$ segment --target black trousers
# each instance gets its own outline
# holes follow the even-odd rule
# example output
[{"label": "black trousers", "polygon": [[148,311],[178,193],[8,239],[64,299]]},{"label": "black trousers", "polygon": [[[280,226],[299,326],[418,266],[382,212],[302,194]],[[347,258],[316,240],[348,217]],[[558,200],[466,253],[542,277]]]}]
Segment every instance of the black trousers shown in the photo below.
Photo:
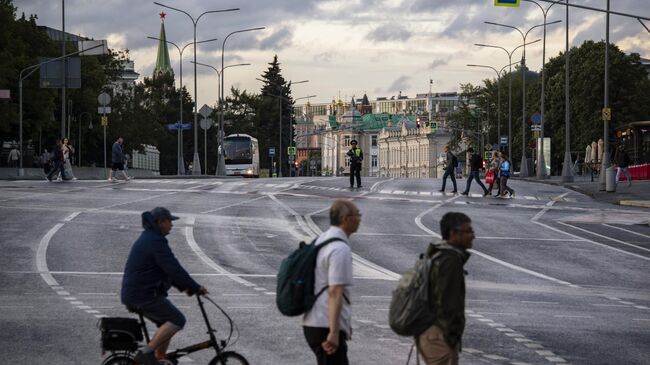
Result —
[{"label": "black trousers", "polygon": [[471,185],[473,180],[476,180],[483,190],[484,194],[487,194],[488,191],[480,179],[479,175],[479,171],[471,171],[469,176],[468,177],[466,185],[465,193],[469,193]]},{"label": "black trousers", "polygon": [[317,362],[318,365],[350,365],[347,356],[347,351],[346,336],[344,331],[340,331],[339,340],[339,345],[337,351],[333,354],[327,355],[322,347],[322,343],[326,340],[329,332],[329,328],[311,327],[304,326],[303,330],[306,341],[316,356]]},{"label": "black trousers", "polygon": [[55,160],[51,171],[50,172],[47,176],[48,180],[50,180],[59,172],[61,172],[62,178],[63,179],[65,179],[65,176],[64,161],[59,160]]},{"label": "black trousers", "polygon": [[360,174],[361,170],[361,164],[359,163],[351,163],[350,166],[350,186],[353,187],[354,185],[354,179],[356,176],[357,187],[361,187],[361,178]]},{"label": "black trousers", "polygon": [[457,192],[457,185],[455,175],[455,169],[446,169],[443,175],[443,182],[441,190],[444,191],[446,186],[446,181],[447,177],[450,177],[454,187],[453,192]]}]

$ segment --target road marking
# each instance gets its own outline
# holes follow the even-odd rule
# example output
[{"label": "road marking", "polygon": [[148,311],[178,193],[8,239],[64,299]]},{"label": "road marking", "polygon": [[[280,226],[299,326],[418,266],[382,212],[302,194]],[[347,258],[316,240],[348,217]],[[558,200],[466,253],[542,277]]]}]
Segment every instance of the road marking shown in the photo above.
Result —
[{"label": "road marking", "polygon": [[[637,254],[623,250],[604,244],[587,239],[582,238],[584,241],[589,243],[609,249],[618,252],[631,256],[636,257],[650,262],[650,257],[648,257]],[[650,250],[643,248],[621,241],[609,238],[589,231],[563,222],[558,221],[557,223],[564,225],[571,228],[585,232],[591,234],[615,241],[637,248],[650,251]],[[565,234],[578,237],[567,232],[564,232]]]},{"label": "road marking", "polygon": [[530,304],[541,304],[556,305],[560,303],[558,302],[554,302],[536,301],[521,301],[521,303]]},{"label": "road marking", "polygon": [[650,236],[649,235],[645,235],[631,230],[627,230],[622,228],[607,224],[602,223],[604,224],[601,225],[605,226],[623,231],[627,233],[633,234],[636,235],[647,238],[650,238]]},{"label": "road marking", "polygon": [[221,210],[229,208],[246,204],[252,202],[262,199],[267,198],[267,197],[268,196],[265,195],[258,197],[241,202],[224,206],[210,210],[205,211],[200,213],[201,214],[207,214],[215,212]]},{"label": "road marking", "polygon": [[435,210],[439,208],[446,203],[451,202],[459,198],[459,195],[457,195],[441,202],[426,210],[421,213],[415,218],[415,222],[418,227],[424,231],[437,238],[442,238],[439,234],[427,228],[422,222],[422,218],[426,215]]},{"label": "road marking", "polygon": [[554,317],[559,318],[595,318],[592,316],[574,315],[554,315]]}]

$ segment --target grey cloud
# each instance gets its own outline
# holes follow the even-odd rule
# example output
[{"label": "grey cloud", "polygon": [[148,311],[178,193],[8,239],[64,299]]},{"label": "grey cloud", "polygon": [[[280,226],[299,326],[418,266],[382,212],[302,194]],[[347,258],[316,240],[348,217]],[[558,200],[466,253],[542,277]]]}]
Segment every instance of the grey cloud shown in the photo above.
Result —
[{"label": "grey cloud", "polygon": [[316,62],[330,63],[333,56],[331,52],[323,52],[325,53],[321,53],[314,56],[313,59]]},{"label": "grey cloud", "polygon": [[439,67],[447,65],[451,59],[451,57],[450,56],[443,59],[439,59],[433,60],[433,62],[429,64],[428,69],[433,70],[434,70]]},{"label": "grey cloud", "polygon": [[287,47],[291,45],[291,40],[293,35],[293,31],[287,27],[283,27],[274,33],[270,36],[261,41],[260,46],[261,50],[280,50]]},{"label": "grey cloud", "polygon": [[396,41],[406,41],[412,36],[412,32],[408,30],[403,26],[398,24],[388,24],[376,28],[372,31],[366,35],[366,39],[373,41],[377,43],[381,42]]},{"label": "grey cloud", "polygon": [[402,90],[408,90],[410,87],[410,79],[412,79],[408,76],[401,76],[393,82],[385,91],[388,92],[398,92]]}]

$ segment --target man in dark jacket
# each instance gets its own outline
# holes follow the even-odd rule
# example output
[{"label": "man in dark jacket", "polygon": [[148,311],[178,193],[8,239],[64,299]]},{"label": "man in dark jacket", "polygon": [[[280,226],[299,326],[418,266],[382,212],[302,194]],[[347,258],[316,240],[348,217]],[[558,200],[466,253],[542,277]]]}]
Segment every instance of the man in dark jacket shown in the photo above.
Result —
[{"label": "man in dark jacket", "polygon": [[482,164],[483,160],[479,154],[475,153],[471,146],[467,151],[471,154],[470,163],[470,174],[467,179],[466,188],[462,195],[468,195],[471,187],[472,180],[476,180],[483,190],[485,196],[487,196],[489,193],[487,189],[484,185],[480,179],[479,174],[479,170],[483,168]]},{"label": "man in dark jacket", "polygon": [[126,263],[122,284],[121,295],[121,300],[129,310],[141,313],[159,327],[150,342],[137,353],[134,360],[143,365],[158,365],[157,358],[164,358],[172,336],[184,327],[186,321],[183,315],[167,298],[167,293],[171,286],[190,295],[207,293],[206,289],[193,280],[187,272],[180,264],[172,252],[165,237],[171,231],[172,221],[179,218],[172,215],[168,209],[158,206],[151,211],[142,213],[142,222],[144,231],[133,245]]},{"label": "man in dark jacket", "polygon": [[444,151],[446,154],[446,158],[444,170],[442,188],[438,191],[443,192],[445,191],[446,181],[447,177],[451,177],[451,180],[453,184],[454,189],[453,189],[452,193],[457,193],[457,187],[455,175],[456,171],[456,167],[458,166],[458,162],[457,158],[450,150],[449,146],[445,146]]},{"label": "man in dark jacket", "polygon": [[62,143],[61,139],[57,139],[55,147],[53,149],[53,155],[52,159],[53,163],[53,167],[50,171],[47,176],[47,180],[51,182],[53,177],[60,172],[63,180],[65,180],[64,157],[62,149]]},{"label": "man in dark jacket", "polygon": [[431,270],[429,285],[429,300],[436,314],[434,324],[422,333],[418,338],[420,353],[427,365],[457,365],[465,323],[465,272],[463,267],[470,255],[467,250],[471,248],[473,239],[475,238],[470,218],[463,213],[449,212],[444,215],[440,222],[441,233],[443,240],[429,245],[426,255],[430,257],[441,250],[441,255],[435,260]]},{"label": "man in dark jacket", "polygon": [[111,154],[112,160],[112,166],[109,174],[108,181],[114,181],[113,174],[117,175],[117,172],[119,169],[122,173],[126,181],[131,180],[125,172],[124,163],[126,159],[123,150],[123,138],[119,136],[112,146]]},{"label": "man in dark jacket", "polygon": [[628,154],[625,150],[623,145],[618,147],[615,159],[615,163],[618,168],[615,177],[615,182],[617,186],[622,172],[624,173],[627,179],[628,183],[628,187],[630,187],[632,183],[631,184],[632,179],[629,170],[630,158]]},{"label": "man in dark jacket", "polygon": [[361,189],[361,177],[360,175],[363,158],[363,153],[361,149],[357,147],[357,140],[353,140],[349,143],[351,144],[351,149],[347,153],[350,159],[350,188],[354,188],[354,180],[356,176],[357,187]]}]

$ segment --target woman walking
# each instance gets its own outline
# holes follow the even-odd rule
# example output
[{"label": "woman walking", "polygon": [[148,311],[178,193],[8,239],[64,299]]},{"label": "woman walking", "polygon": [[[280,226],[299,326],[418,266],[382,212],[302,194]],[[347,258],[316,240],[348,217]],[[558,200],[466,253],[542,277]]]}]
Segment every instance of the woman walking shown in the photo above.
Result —
[{"label": "woman walking", "polygon": [[65,174],[63,175],[68,177],[66,178],[73,180],[77,180],[73,173],[72,169],[71,158],[74,154],[74,150],[73,146],[69,144],[68,138],[63,138],[62,150],[64,158],[64,168]]},{"label": "woman walking", "polygon": [[491,194],[495,183],[498,191],[495,197],[499,196],[501,192],[500,183],[500,161],[501,163],[500,157],[500,153],[501,152],[497,151],[493,153],[493,158],[490,163],[489,171],[493,171],[494,177],[488,188],[488,193]]},{"label": "woman walking", "polygon": [[505,197],[507,191],[510,197],[514,197],[516,191],[507,186],[507,182],[511,174],[512,169],[512,165],[505,152],[501,152],[500,175],[500,189],[501,197]]}]

